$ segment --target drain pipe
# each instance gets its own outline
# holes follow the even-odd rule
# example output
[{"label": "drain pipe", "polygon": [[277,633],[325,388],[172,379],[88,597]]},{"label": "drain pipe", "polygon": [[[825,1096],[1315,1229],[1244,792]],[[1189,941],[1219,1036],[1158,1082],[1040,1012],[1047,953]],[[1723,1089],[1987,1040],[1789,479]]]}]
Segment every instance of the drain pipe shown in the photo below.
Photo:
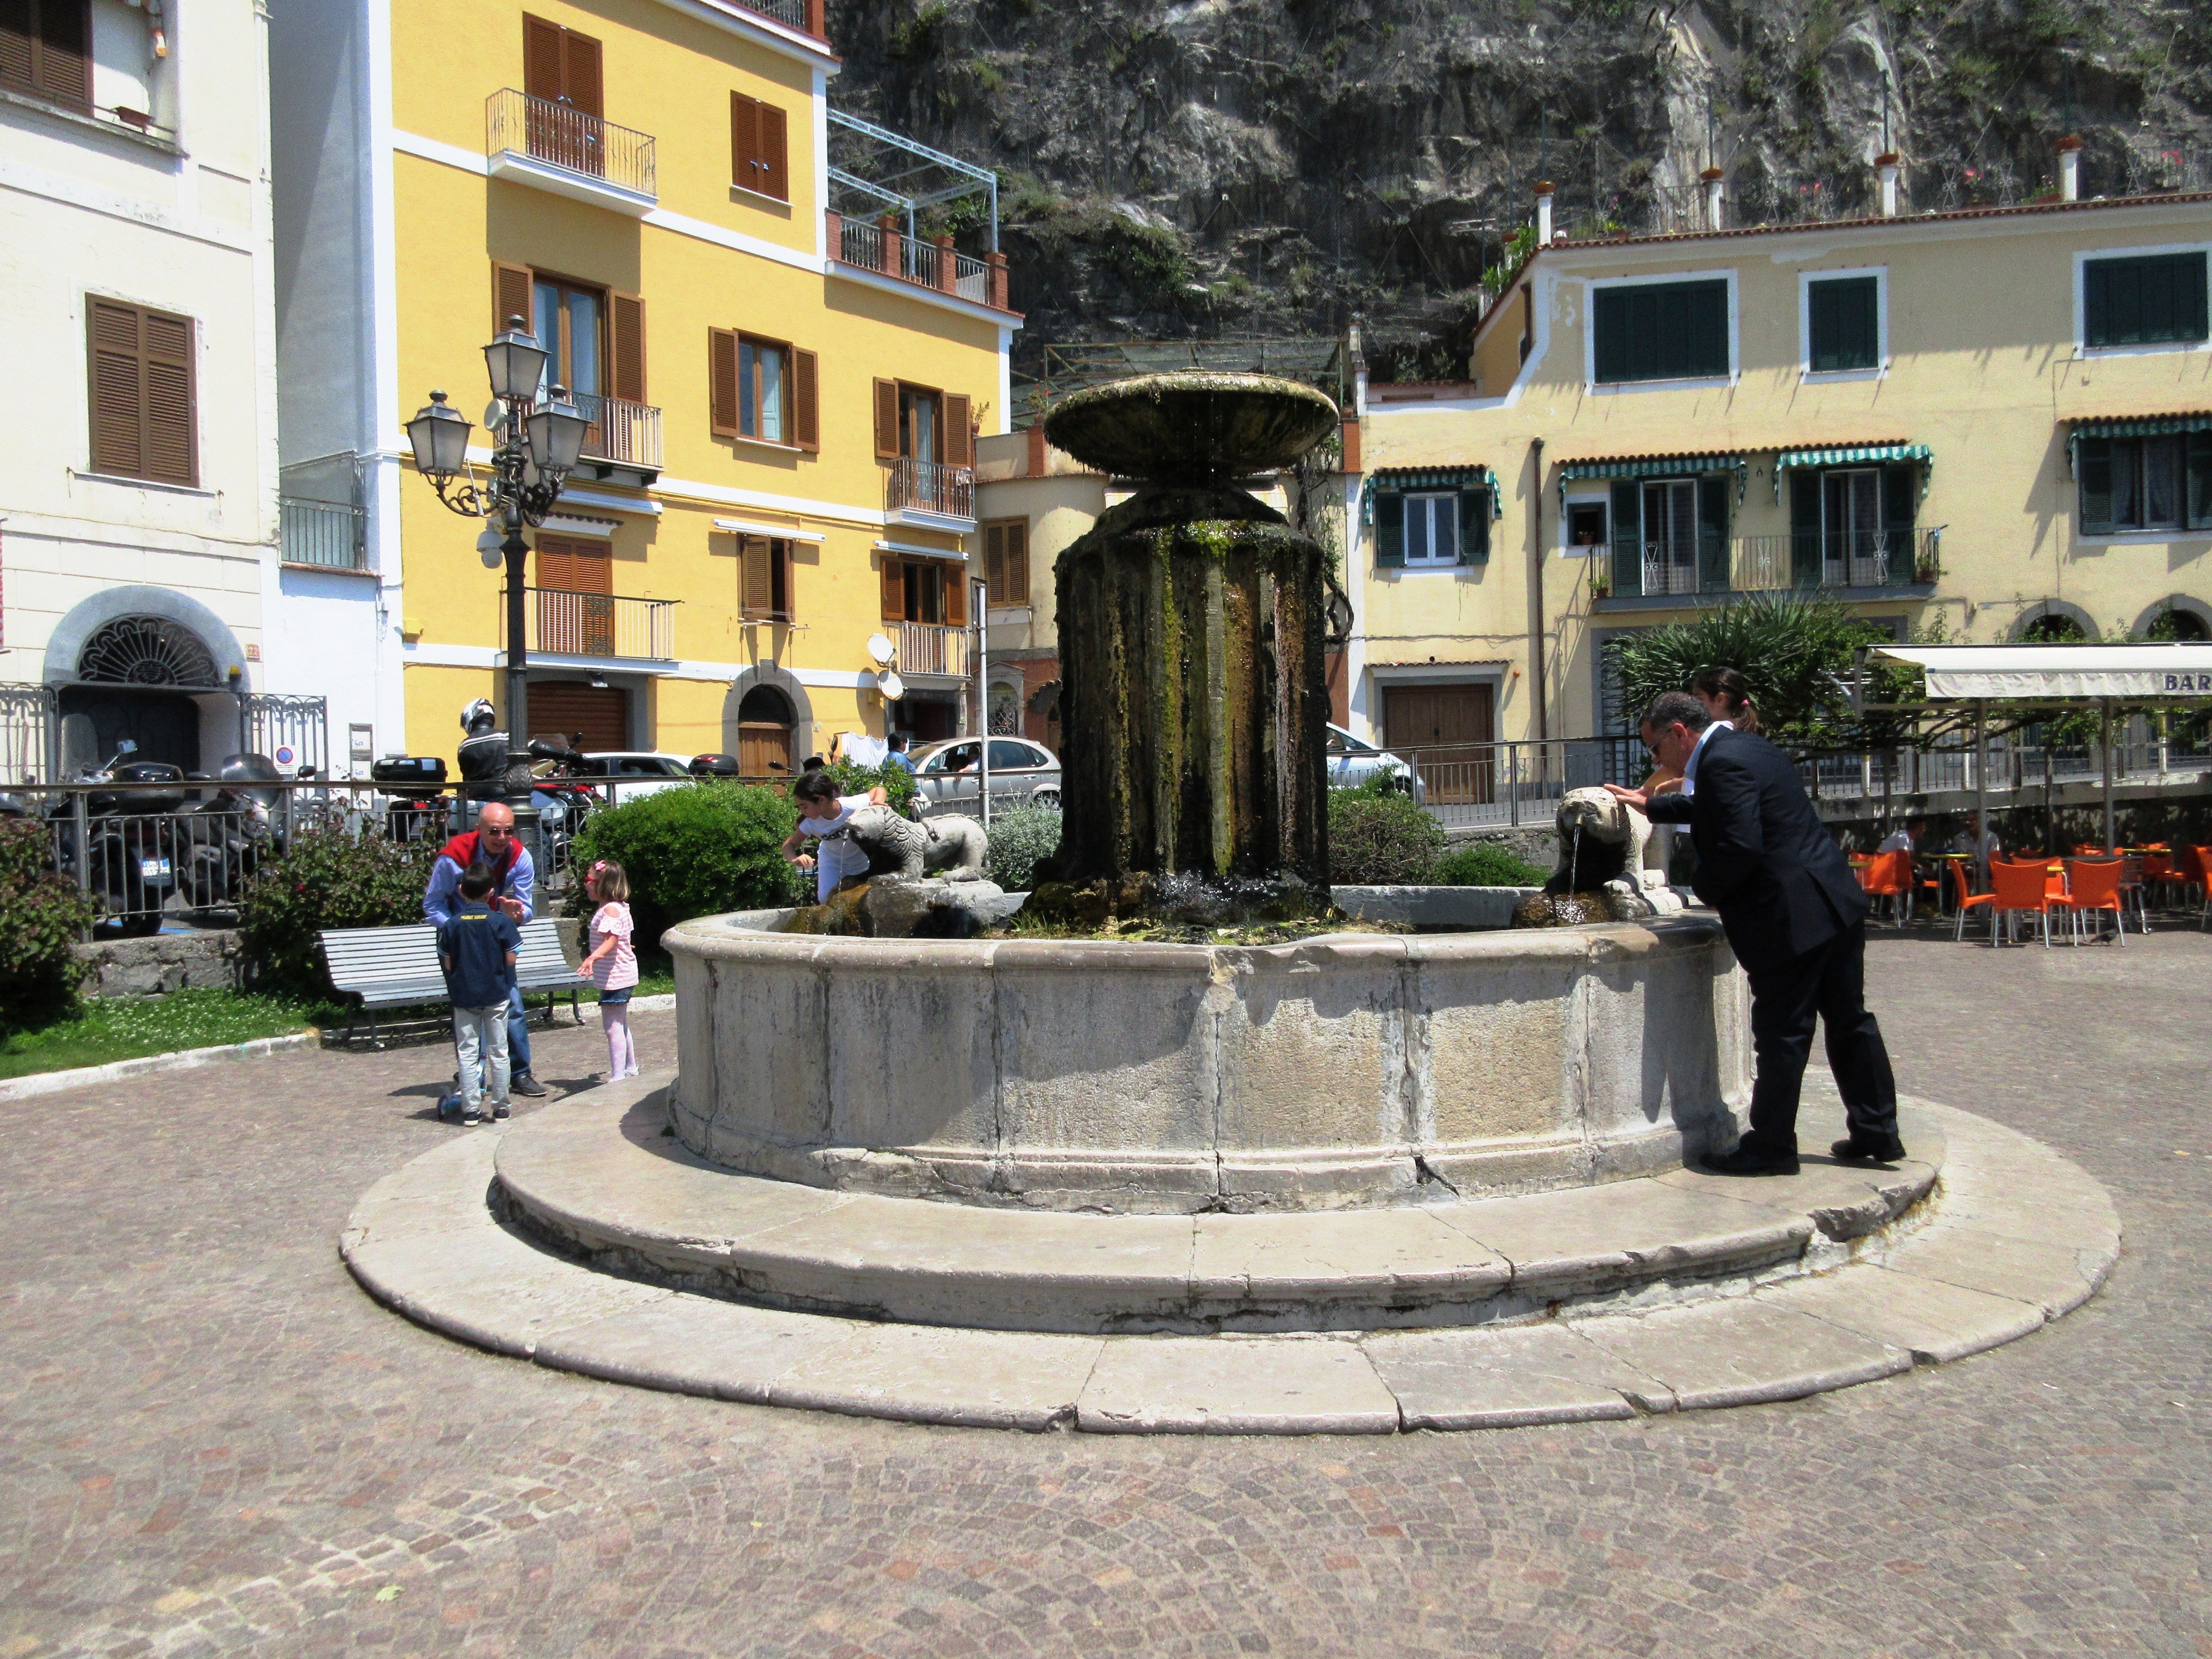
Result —
[{"label": "drain pipe", "polygon": [[1547,679],[1543,650],[1545,605],[1544,549],[1542,529],[1544,487],[1542,438],[1531,439],[1530,465],[1533,481],[1530,510],[1530,583],[1529,623],[1530,678],[1536,713],[1536,736],[1540,743],[1548,737]]},{"label": "drain pipe", "polygon": [[978,769],[980,794],[980,822],[988,831],[991,818],[990,756],[990,726],[988,634],[988,586],[983,580],[970,580],[970,607],[976,626],[979,727]]}]

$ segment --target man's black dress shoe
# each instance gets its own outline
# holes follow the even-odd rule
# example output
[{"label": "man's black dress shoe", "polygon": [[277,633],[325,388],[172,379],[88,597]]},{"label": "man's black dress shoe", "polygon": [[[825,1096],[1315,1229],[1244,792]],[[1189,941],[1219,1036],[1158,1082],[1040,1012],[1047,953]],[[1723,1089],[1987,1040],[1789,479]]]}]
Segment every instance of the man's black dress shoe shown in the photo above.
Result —
[{"label": "man's black dress shoe", "polygon": [[1792,1176],[1800,1172],[1800,1160],[1795,1150],[1782,1153],[1773,1153],[1746,1142],[1727,1154],[1706,1154],[1698,1160],[1702,1167],[1715,1173],[1738,1176]]},{"label": "man's black dress shoe", "polygon": [[1895,1163],[1907,1156],[1900,1140],[1893,1136],[1884,1141],[1862,1140],[1854,1135],[1832,1144],[1832,1155],[1837,1161],[1844,1163]]}]

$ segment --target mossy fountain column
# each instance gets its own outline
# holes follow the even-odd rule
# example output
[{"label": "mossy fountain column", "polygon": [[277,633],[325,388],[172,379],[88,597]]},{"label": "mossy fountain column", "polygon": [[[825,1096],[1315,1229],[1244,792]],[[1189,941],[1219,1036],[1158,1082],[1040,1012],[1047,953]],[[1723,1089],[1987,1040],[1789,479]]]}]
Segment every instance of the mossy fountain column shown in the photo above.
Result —
[{"label": "mossy fountain column", "polygon": [[1281,914],[1326,908],[1328,878],[1322,550],[1237,482],[1287,465],[1336,424],[1335,404],[1312,388],[1267,376],[1187,373],[1141,377],[1074,393],[1047,416],[1054,446],[1140,489],[1057,559],[1063,731],[1063,832],[1055,878],[1073,889],[1100,888],[1112,908],[1178,907],[1206,892],[1255,912]]}]

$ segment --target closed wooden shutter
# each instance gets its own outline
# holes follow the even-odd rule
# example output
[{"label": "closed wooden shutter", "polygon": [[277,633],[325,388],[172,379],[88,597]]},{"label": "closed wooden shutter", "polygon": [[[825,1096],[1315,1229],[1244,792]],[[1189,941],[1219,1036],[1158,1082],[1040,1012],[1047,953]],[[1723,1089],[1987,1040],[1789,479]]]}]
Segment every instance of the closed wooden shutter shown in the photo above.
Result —
[{"label": "closed wooden shutter", "polygon": [[988,601],[992,605],[1020,605],[1029,603],[1026,537],[1027,520],[1017,520],[994,523],[984,526],[985,572]]},{"label": "closed wooden shutter", "polygon": [[1457,562],[1464,567],[1488,562],[1492,525],[1492,495],[1488,487],[1463,490],[1459,494],[1460,538]]},{"label": "closed wooden shutter", "polygon": [[93,471],[186,485],[198,483],[193,325],[190,319],[96,298],[88,304],[88,398],[90,408],[90,464]]},{"label": "closed wooden shutter", "polygon": [[2186,504],[2186,522],[2189,528],[2212,527],[2212,429],[2189,432],[2185,439]]},{"label": "closed wooden shutter", "polygon": [[639,403],[647,401],[645,330],[645,307],[641,295],[611,291],[609,296],[610,331],[611,342],[611,381],[614,397]]},{"label": "closed wooden shutter", "polygon": [[779,106],[763,104],[758,106],[759,139],[758,173],[759,182],[754,186],[760,193],[787,202],[790,195],[786,112]]},{"label": "closed wooden shutter", "polygon": [[738,340],[734,331],[710,328],[710,427],[713,436],[735,438],[738,434]]},{"label": "closed wooden shutter", "polygon": [[565,100],[582,113],[596,118],[604,116],[601,42],[571,29],[563,29]]},{"label": "closed wooden shutter", "polygon": [[511,319],[520,318],[525,332],[533,331],[533,300],[534,272],[527,267],[495,262],[493,268],[495,307],[494,333],[506,331]]},{"label": "closed wooden shutter", "polygon": [[564,682],[532,683],[528,689],[528,708],[532,735],[558,735],[574,741],[583,752],[621,751],[629,748],[629,693],[623,689]]},{"label": "closed wooden shutter", "polygon": [[941,568],[944,622],[949,626],[963,627],[967,624],[968,588],[971,579],[965,563],[945,562]]},{"label": "closed wooden shutter", "polygon": [[545,588],[600,595],[611,594],[611,547],[607,542],[540,533],[538,541],[538,586]]},{"label": "closed wooden shutter", "polygon": [[881,556],[881,592],[883,617],[888,621],[900,621],[905,618],[905,591],[903,562],[896,556],[886,553]]},{"label": "closed wooden shutter", "polygon": [[947,465],[963,467],[972,465],[971,405],[969,398],[963,394],[946,393],[943,398],[943,429],[939,443],[941,459]]},{"label": "closed wooden shutter", "polygon": [[792,440],[803,452],[819,452],[818,368],[816,352],[793,348],[790,354],[792,398]]},{"label": "closed wooden shutter", "polygon": [[769,617],[779,613],[775,591],[777,586],[775,565],[779,561],[782,543],[750,536],[741,538],[742,612],[749,618]]},{"label": "closed wooden shutter", "polygon": [[563,29],[560,25],[526,14],[523,19],[524,34],[524,90],[528,96],[554,101],[562,98],[565,83],[564,70]]},{"label": "closed wooden shutter", "polygon": [[1811,469],[1795,469],[1790,472],[1792,536],[1792,583],[1798,587],[1818,587],[1823,574],[1822,524],[1822,474]]},{"label": "closed wooden shutter", "polygon": [[875,450],[878,459],[896,459],[900,453],[900,415],[898,383],[894,380],[878,379],[873,381]]},{"label": "closed wooden shutter", "polygon": [[1725,476],[1705,477],[1698,481],[1698,556],[1701,591],[1713,592],[1727,591],[1729,586],[1729,550],[1730,480]]},{"label": "closed wooden shutter", "polygon": [[0,0],[0,82],[76,108],[89,108],[91,100],[89,0]]},{"label": "closed wooden shutter", "polygon": [[1385,491],[1376,496],[1374,518],[1375,544],[1374,563],[1377,568],[1402,568],[1405,562],[1404,496],[1394,491]]},{"label": "closed wooden shutter", "polygon": [[1618,597],[1638,596],[1642,591],[1643,555],[1642,494],[1639,485],[1631,483],[1617,483],[1611,486],[1610,521],[1612,530],[1613,593]]}]

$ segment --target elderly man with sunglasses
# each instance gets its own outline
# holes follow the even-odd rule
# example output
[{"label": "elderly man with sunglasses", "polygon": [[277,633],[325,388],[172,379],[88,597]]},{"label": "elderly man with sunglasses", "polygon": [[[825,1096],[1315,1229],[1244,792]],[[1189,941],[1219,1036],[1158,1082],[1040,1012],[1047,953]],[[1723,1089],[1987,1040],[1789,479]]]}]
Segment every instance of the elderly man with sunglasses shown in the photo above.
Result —
[{"label": "elderly man with sunglasses", "polygon": [[1644,741],[1662,766],[1682,777],[1680,790],[1646,793],[1606,786],[1657,823],[1688,823],[1699,861],[1694,890],[1717,912],[1750,981],[1756,1073],[1748,1128],[1735,1151],[1700,1160],[1709,1170],[1735,1176],[1794,1174],[1800,1168],[1795,1122],[1816,1019],[1825,1026],[1827,1058],[1846,1108],[1849,1134],[1831,1149],[1840,1162],[1890,1162],[1905,1155],[1897,1131],[1894,1080],[1878,1024],[1863,1003],[1864,925],[1870,907],[1839,849],[1816,815],[1789,758],[1765,739],[1716,720],[1704,702],[1686,693],[1657,697],[1641,722]]},{"label": "elderly man with sunglasses", "polygon": [[[451,838],[434,861],[423,900],[423,913],[429,922],[443,927],[459,903],[460,878],[471,865],[481,861],[491,869],[496,904],[520,927],[533,919],[534,867],[530,853],[515,833],[513,811],[501,802],[487,802],[480,809],[475,830]],[[526,1012],[514,969],[510,968],[507,990],[509,1060],[513,1070],[511,1092],[529,1097],[543,1097],[548,1091],[532,1075]]]}]

